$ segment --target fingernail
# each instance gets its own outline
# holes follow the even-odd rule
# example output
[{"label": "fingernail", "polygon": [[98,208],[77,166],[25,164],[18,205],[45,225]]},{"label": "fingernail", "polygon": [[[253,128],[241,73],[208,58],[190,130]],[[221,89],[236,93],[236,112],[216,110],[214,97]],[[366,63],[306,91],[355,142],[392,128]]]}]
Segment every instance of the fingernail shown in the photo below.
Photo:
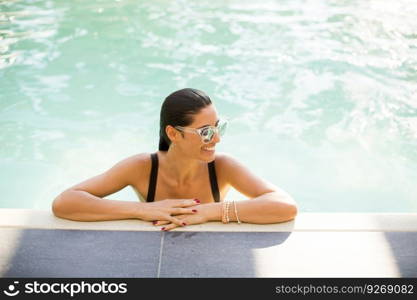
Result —
[{"label": "fingernail", "polygon": [[184,222],[181,224],[184,226],[188,225]]},{"label": "fingernail", "polygon": [[154,221],[152,222],[154,226],[155,225],[159,222],[157,221]]},{"label": "fingernail", "polygon": [[194,209],[191,211],[194,212],[194,213],[198,211]]},{"label": "fingernail", "polygon": [[162,231],[166,230],[165,229],[165,227],[161,228]]},{"label": "fingernail", "polygon": [[197,203],[200,203],[200,200],[196,199],[193,200]]}]

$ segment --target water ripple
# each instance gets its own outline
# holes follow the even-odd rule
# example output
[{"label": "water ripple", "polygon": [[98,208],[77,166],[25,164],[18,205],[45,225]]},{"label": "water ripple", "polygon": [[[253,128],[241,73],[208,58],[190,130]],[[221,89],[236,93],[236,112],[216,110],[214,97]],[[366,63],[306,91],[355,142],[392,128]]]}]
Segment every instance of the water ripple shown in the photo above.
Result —
[{"label": "water ripple", "polygon": [[[389,181],[386,175],[377,176],[380,162],[393,160],[401,180],[412,190],[412,178],[416,177],[417,149],[417,9],[415,1],[346,0],[288,1],[271,0],[256,2],[247,0],[173,1],[116,1],[104,0],[82,1],[0,1],[0,126],[1,156],[16,159],[47,160],[60,152],[77,145],[95,153],[97,145],[106,145],[108,151],[117,151],[111,141],[114,137],[126,149],[136,148],[136,140],[148,142],[156,137],[160,105],[163,98],[174,90],[185,87],[195,87],[206,91],[213,99],[219,112],[233,118],[232,135],[224,139],[226,148],[229,139],[234,146],[242,141],[257,141],[239,151],[248,151],[245,160],[251,160],[256,146],[265,153],[259,165],[273,163],[266,160],[270,153],[278,160],[288,152],[288,160],[305,168],[327,164],[330,168],[322,173],[338,180],[336,188],[358,187],[368,177],[363,175],[355,180],[346,179],[343,170],[348,169],[349,177],[357,173],[362,165],[369,167],[367,175],[379,177],[369,184],[373,187]],[[328,182],[323,175],[314,182],[306,174],[303,183],[315,190],[323,189]],[[293,174],[296,190],[300,185],[298,180],[304,171],[289,164],[282,174]],[[333,169],[324,156],[336,166],[338,160],[365,162],[374,157],[373,161],[353,166],[346,162]],[[79,152],[68,156],[71,160],[81,156]],[[258,143],[259,137],[265,133],[266,138]]]}]

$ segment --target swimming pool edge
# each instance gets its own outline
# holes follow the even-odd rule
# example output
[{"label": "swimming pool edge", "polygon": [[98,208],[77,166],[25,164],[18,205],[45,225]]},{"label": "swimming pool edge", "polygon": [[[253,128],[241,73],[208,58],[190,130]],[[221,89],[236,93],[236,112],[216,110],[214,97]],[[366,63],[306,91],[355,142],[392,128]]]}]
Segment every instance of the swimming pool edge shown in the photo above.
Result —
[{"label": "swimming pool edge", "polygon": [[[176,231],[206,231],[237,232],[281,232],[304,231],[374,231],[378,232],[395,231],[417,231],[417,213],[324,213],[300,212],[294,220],[282,223],[261,225],[244,223],[240,224],[235,223],[223,224],[220,222],[212,222],[196,225],[192,225],[174,229]],[[67,220],[55,217],[51,211],[45,210],[0,208],[0,228],[66,229],[71,230],[101,230],[124,231],[159,231],[161,226],[154,226],[149,222],[131,219],[127,220],[104,221],[94,222],[82,222]]]}]

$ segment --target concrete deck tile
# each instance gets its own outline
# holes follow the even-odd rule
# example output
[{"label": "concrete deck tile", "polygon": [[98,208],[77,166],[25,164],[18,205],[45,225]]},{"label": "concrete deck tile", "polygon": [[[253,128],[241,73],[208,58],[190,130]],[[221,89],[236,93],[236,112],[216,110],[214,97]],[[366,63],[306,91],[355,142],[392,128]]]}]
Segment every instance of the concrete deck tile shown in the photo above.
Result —
[{"label": "concrete deck tile", "polygon": [[[27,229],[17,233],[15,229],[0,229],[0,239],[7,242],[2,246],[6,254],[1,258],[2,262],[2,277],[156,277],[157,273],[162,233],[156,232],[102,231],[58,230],[49,230]],[[10,236],[18,235],[17,241]]]},{"label": "concrete deck tile", "polygon": [[182,232],[171,232],[165,234],[164,239],[160,273],[160,277],[417,277],[416,263],[417,259],[417,233],[413,232],[391,233],[387,236],[380,232],[301,232],[285,233],[281,232],[273,233],[259,232],[237,233],[205,232],[196,233]]},{"label": "concrete deck tile", "polygon": [[164,237],[163,248],[161,263],[160,277],[256,277],[256,262],[254,261],[253,250],[259,248],[271,247],[283,243],[289,235],[289,233],[283,232],[206,232],[167,232]]}]

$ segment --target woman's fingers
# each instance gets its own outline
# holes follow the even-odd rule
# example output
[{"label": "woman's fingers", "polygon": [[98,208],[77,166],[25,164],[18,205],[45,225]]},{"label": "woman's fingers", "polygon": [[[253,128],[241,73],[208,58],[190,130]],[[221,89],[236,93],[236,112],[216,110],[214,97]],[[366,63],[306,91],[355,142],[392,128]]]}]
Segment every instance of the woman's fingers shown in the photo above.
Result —
[{"label": "woman's fingers", "polygon": [[201,203],[200,200],[196,199],[178,199],[177,202],[173,207],[188,207],[200,204]]},{"label": "woman's fingers", "polygon": [[[180,208],[175,208],[171,210],[170,213],[171,216],[175,215],[179,215],[194,214],[198,212],[196,209]],[[165,220],[156,220],[152,222],[154,226],[155,225],[162,225],[167,224],[172,222]]]},{"label": "woman's fingers", "polygon": [[162,221],[155,221],[151,222],[153,223],[153,225],[157,226],[169,224],[171,223],[170,221],[166,221],[160,220]]},{"label": "woman's fingers", "polygon": [[193,208],[173,208],[171,211],[171,215],[190,214],[192,214],[197,213],[197,209]]},{"label": "woman's fingers", "polygon": [[[171,208],[167,211],[168,216],[160,218],[163,220],[156,220],[152,222],[155,226],[160,226],[167,225],[160,230],[170,230],[177,227],[182,227],[188,225],[180,218],[173,217],[179,215],[195,214],[199,211],[195,208],[193,206],[200,204],[200,200],[196,199],[166,199],[164,205],[168,204]],[[173,201],[173,203],[167,201]]]},{"label": "woman's fingers", "polygon": [[177,225],[178,226],[186,226],[186,223],[183,221],[177,218],[170,216],[168,216],[167,219],[169,221],[172,223]]},{"label": "woman's fingers", "polygon": [[177,227],[179,226],[173,223],[172,223],[166,226],[161,228],[161,230],[166,231],[168,231]]},{"label": "woman's fingers", "polygon": [[[182,219],[182,217],[178,218],[173,217],[169,217],[169,221],[157,221],[153,224],[160,226],[163,226],[160,230],[167,231],[177,227],[183,227],[187,225],[188,225],[185,220]],[[167,226],[164,226],[165,224]]]}]

